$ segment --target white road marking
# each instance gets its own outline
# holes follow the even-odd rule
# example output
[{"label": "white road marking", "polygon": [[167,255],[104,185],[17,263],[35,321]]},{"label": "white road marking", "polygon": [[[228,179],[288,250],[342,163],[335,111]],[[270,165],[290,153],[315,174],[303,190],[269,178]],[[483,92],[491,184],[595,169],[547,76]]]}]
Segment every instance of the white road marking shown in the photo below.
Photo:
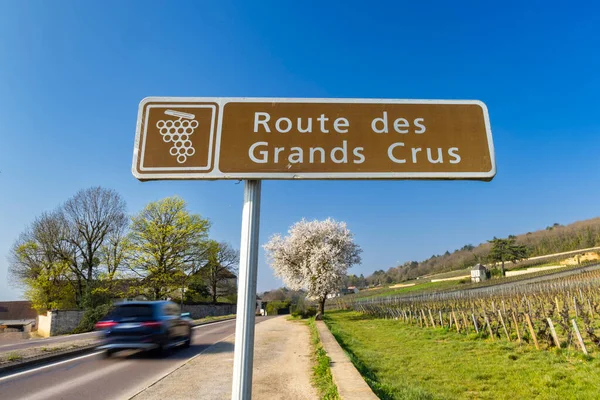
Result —
[{"label": "white road marking", "polygon": [[[0,377],[0,382],[14,378],[20,376],[32,373],[60,365],[101,354],[104,352],[101,351],[65,360],[58,362],[45,365],[35,368],[13,374],[4,377]],[[200,328],[213,326],[229,322],[234,321],[234,319],[222,321],[196,326],[191,329],[195,330]],[[212,345],[206,349],[201,352],[194,357],[185,361],[184,364],[208,350]]]},{"label": "white road marking", "polygon": [[117,363],[73,379],[69,379],[51,386],[44,390],[39,391],[22,398],[25,400],[35,400],[50,399],[59,397],[65,390],[86,385],[88,383],[96,380],[107,374],[111,373],[129,366],[130,362],[123,363]]},{"label": "white road marking", "polygon": [[70,359],[50,364],[31,369],[3,377],[0,378],[0,382],[6,380],[19,376],[49,368],[59,365],[64,364],[82,359],[94,356],[103,353],[100,351]]}]

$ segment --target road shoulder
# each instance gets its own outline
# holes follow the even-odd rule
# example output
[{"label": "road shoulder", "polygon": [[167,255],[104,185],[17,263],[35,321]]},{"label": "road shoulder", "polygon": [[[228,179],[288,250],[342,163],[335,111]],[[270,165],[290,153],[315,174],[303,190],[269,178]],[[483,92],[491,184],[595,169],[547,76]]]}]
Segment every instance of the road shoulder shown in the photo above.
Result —
[{"label": "road shoulder", "polygon": [[[306,324],[287,320],[285,315],[264,321],[256,326],[253,377],[253,399],[318,399],[317,393],[311,384],[311,357],[310,334]],[[161,400],[167,398],[171,400],[192,398],[215,399],[231,399],[234,340],[233,335],[209,348],[175,371],[138,394],[133,399],[138,400]]]}]

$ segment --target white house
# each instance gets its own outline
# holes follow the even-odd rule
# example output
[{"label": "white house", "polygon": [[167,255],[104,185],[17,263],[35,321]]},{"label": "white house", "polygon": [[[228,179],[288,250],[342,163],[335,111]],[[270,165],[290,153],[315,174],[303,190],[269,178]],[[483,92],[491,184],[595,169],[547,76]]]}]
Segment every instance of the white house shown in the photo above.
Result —
[{"label": "white house", "polygon": [[471,270],[471,281],[474,282],[480,282],[488,279],[489,275],[488,270],[484,265],[480,264],[476,264]]}]

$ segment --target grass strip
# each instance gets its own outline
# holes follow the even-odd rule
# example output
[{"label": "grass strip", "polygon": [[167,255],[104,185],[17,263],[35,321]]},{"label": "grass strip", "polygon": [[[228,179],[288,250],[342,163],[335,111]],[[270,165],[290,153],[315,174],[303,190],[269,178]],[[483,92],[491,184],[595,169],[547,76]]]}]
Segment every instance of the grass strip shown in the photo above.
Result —
[{"label": "grass strip", "polygon": [[207,322],[212,322],[234,318],[237,315],[233,314],[228,314],[230,315],[216,316],[209,316],[204,318],[198,319],[193,320],[194,324],[199,324]]},{"label": "grass strip", "polygon": [[330,359],[322,346],[317,327],[316,328],[315,317],[309,318],[307,322],[311,333],[311,341],[313,348],[314,359],[313,374],[313,383],[319,392],[320,398],[327,400],[341,400],[336,386],[333,381],[330,366]]},{"label": "grass strip", "polygon": [[600,359],[592,357],[587,359],[574,348],[548,351],[537,351],[531,346],[519,346],[516,342],[483,340],[473,335],[465,336],[444,328],[424,329],[395,320],[376,319],[353,311],[333,311],[325,314],[326,322],[334,336],[376,394],[381,399],[563,399],[577,398],[600,399]]}]

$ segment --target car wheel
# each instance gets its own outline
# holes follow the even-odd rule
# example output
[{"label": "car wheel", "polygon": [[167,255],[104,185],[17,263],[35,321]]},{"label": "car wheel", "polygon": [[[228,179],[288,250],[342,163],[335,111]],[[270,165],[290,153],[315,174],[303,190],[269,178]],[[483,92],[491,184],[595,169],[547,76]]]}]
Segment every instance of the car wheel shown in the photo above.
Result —
[{"label": "car wheel", "polygon": [[152,350],[151,351],[151,355],[160,358],[165,357],[167,353],[167,347],[164,343],[160,343],[157,347]]},{"label": "car wheel", "polygon": [[184,348],[189,348],[191,345],[192,336],[192,332],[190,328],[186,341],[185,339],[184,345]]},{"label": "car wheel", "polygon": [[114,354],[115,350],[109,349],[108,349],[104,351],[102,355],[103,358],[107,359],[109,358]]}]

